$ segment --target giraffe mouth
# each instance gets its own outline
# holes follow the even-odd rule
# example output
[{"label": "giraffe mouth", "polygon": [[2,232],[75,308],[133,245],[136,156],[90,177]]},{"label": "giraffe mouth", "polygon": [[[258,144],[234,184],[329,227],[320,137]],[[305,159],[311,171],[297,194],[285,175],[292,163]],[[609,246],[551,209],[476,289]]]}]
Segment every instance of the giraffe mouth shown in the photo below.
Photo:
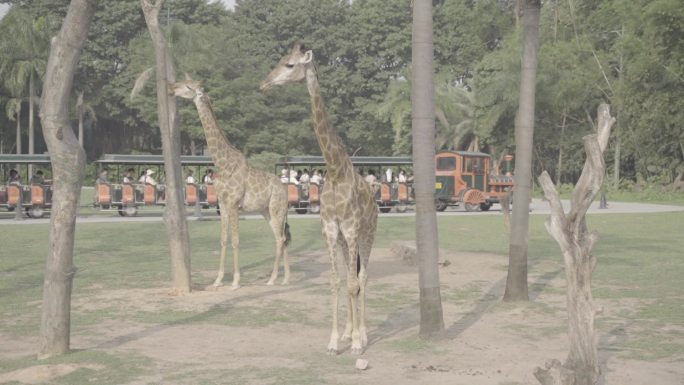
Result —
[{"label": "giraffe mouth", "polygon": [[260,85],[259,89],[263,92],[271,90],[273,86],[273,83],[269,82],[264,82]]}]

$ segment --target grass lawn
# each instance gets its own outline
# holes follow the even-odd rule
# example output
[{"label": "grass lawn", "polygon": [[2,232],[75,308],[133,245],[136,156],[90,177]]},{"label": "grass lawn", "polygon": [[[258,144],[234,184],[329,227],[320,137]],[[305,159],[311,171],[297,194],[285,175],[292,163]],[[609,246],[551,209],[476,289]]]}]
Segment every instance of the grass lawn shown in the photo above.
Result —
[{"label": "grass lawn", "polygon": [[[592,281],[596,302],[624,305],[597,318],[597,329],[600,334],[626,327],[639,332],[620,345],[620,354],[626,358],[645,361],[684,360],[684,239],[681,227],[684,222],[684,213],[658,214],[607,214],[588,216],[588,227],[601,235],[594,252],[599,261]],[[82,304],[91,296],[111,291],[170,287],[171,278],[165,227],[159,223],[110,223],[79,225],[77,229],[74,261],[78,269],[73,288],[73,303]],[[1,225],[0,295],[0,345],[39,334],[43,272],[48,248],[48,224],[43,224]],[[285,310],[265,304],[263,308],[233,308],[234,317],[227,320],[209,312],[198,319],[192,309],[156,309],[130,309],[119,299],[93,307],[72,306],[72,332],[117,320],[147,324],[174,325],[213,324],[246,325],[254,321],[253,314],[265,315],[259,327],[301,322],[316,326],[323,322],[308,317],[304,306],[295,302],[288,303]],[[136,355],[84,350],[44,361],[40,363],[87,363],[98,369],[82,368],[57,380],[56,384],[91,384],[162,383],[153,381],[134,382],[154,370],[154,364],[149,358]],[[456,216],[438,217],[440,248],[451,251],[508,255],[508,237],[504,230],[501,216]],[[531,215],[530,220],[529,249],[530,276],[538,278],[530,281],[531,305],[521,305],[531,312],[551,312],[546,304],[535,304],[534,300],[542,291],[565,291],[545,284],[545,279],[563,275],[560,250],[543,227],[545,216]],[[242,220],[240,224],[241,238],[241,263],[243,275],[266,277],[270,272],[274,247],[270,230],[263,220]],[[189,225],[191,239],[193,282],[204,285],[211,283],[218,263],[217,247],[219,225],[217,221],[191,221]],[[291,217],[290,224],[293,237],[289,252],[293,257],[324,249],[319,220]],[[414,217],[380,217],[375,248],[388,248],[394,240],[415,240]],[[338,370],[333,367],[310,369],[293,368],[282,376],[284,384],[321,383],[320,370]],[[463,303],[476,300],[486,290],[476,282],[458,290],[444,290],[442,300]],[[0,374],[35,365],[36,347],[12,359],[0,360]],[[378,285],[375,290],[387,290],[387,311],[416,300],[415,292],[398,292],[396,287]],[[441,351],[439,346],[420,340],[392,341],[393,347],[405,344],[429,351]],[[549,335],[565,332],[563,327],[549,325],[546,331]],[[510,309],[510,304],[498,304],[486,310],[492,312]],[[229,255],[225,283],[229,285],[232,262]],[[516,325],[511,332],[532,333],[523,325]],[[268,379],[275,375],[265,370],[261,375]],[[303,282],[305,289],[315,289]]]}]

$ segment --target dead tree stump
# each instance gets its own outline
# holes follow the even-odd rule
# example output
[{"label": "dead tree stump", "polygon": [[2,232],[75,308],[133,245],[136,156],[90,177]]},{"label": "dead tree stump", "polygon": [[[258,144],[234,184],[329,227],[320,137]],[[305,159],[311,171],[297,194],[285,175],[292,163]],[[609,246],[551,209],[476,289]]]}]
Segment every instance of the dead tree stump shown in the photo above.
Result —
[{"label": "dead tree stump", "polygon": [[591,288],[591,279],[597,260],[592,254],[592,249],[598,238],[598,233],[588,231],[585,216],[593,200],[600,191],[604,176],[605,165],[603,156],[615,119],[610,116],[609,105],[601,104],[598,109],[598,134],[586,135],[583,139],[587,156],[582,173],[572,193],[570,213],[565,214],[559,196],[550,177],[547,172],[543,172],[538,179],[551,208],[551,217],[546,220],[545,225],[547,230],[560,246],[564,261],[567,284],[568,333],[570,344],[570,351],[565,363],[561,364],[556,360],[550,360],[544,369],[537,367],[534,372],[535,376],[542,385],[596,385],[600,374],[600,369],[598,361],[597,341],[594,329],[594,318],[597,311],[593,303]]}]

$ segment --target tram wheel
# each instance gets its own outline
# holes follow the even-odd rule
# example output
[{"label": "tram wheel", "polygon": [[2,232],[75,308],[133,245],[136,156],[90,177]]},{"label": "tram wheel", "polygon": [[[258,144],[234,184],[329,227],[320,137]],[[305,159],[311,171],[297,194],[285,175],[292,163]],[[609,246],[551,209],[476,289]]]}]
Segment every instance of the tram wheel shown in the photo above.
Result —
[{"label": "tram wheel", "polygon": [[445,211],[448,205],[447,204],[447,203],[440,200],[438,200],[435,202],[436,208],[436,210],[441,212]]},{"label": "tram wheel", "polygon": [[313,214],[317,214],[320,213],[320,205],[318,204],[310,204],[309,207],[309,212]]},{"label": "tram wheel", "polygon": [[381,207],[379,208],[382,213],[387,213],[391,211],[391,207]]},{"label": "tram wheel", "polygon": [[124,212],[125,216],[130,216],[130,217],[138,215],[137,214],[137,207],[135,206],[127,206],[124,208]]},{"label": "tram wheel", "polygon": [[32,208],[28,209],[28,215],[32,218],[41,218],[44,216],[45,212],[43,208],[41,207],[30,207]]}]

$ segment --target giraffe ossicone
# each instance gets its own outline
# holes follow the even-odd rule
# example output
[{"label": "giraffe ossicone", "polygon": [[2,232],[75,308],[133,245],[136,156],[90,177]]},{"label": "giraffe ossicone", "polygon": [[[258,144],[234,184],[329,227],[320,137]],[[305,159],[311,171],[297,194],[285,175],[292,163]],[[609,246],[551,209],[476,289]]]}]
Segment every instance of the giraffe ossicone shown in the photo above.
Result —
[{"label": "giraffe ossicone", "polygon": [[[368,342],[365,321],[365,299],[367,280],[367,267],[376,230],[378,209],[371,186],[355,171],[343,142],[328,120],[322,98],[312,51],[303,51],[297,42],[293,47],[289,54],[283,57],[261,84],[261,90],[267,90],[275,86],[296,82],[305,81],[310,96],[312,112],[314,119],[314,131],[327,166],[327,173],[320,197],[320,214],[324,235],[331,264],[332,317],[332,330],[327,350],[331,354],[337,354],[339,350],[339,340],[351,340],[351,354],[361,354]],[[336,266],[338,246],[342,249],[342,254],[346,267],[348,298],[347,322],[342,337],[338,334],[338,311],[340,280]]]},{"label": "giraffe ossicone", "polygon": [[283,284],[289,284],[290,272],[287,248],[290,239],[289,226],[287,222],[288,205],[286,188],[276,176],[257,169],[249,165],[244,155],[228,141],[227,137],[219,127],[212,109],[210,100],[204,91],[201,81],[193,80],[188,76],[186,80],[169,85],[169,93],[182,98],[193,100],[198,111],[214,166],[218,171],[218,177],[213,181],[218,197],[221,219],[221,252],[218,273],[213,285],[221,287],[225,271],[225,263],[229,234],[232,246],[234,266],[232,288],[237,290],[240,286],[239,245],[239,212],[253,212],[262,214],[269,224],[275,236],[276,244],[276,252],[272,273],[267,284],[273,285],[278,276],[279,262],[282,257],[284,268]]}]

